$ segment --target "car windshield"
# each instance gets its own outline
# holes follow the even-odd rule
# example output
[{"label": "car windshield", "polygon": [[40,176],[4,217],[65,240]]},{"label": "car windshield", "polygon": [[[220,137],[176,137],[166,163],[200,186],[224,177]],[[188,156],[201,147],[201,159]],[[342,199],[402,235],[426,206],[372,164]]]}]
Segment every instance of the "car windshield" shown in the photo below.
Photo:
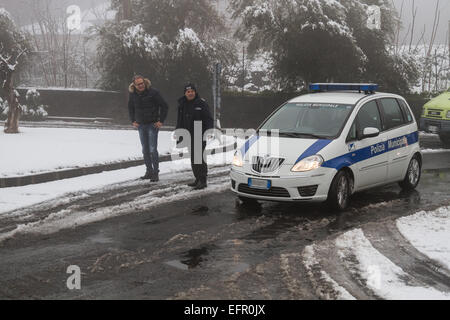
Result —
[{"label": "car windshield", "polygon": [[332,104],[318,103],[288,103],[282,107],[260,127],[260,130],[268,131],[279,130],[280,136],[294,137],[329,138],[336,137],[340,131],[353,107],[353,105]]}]

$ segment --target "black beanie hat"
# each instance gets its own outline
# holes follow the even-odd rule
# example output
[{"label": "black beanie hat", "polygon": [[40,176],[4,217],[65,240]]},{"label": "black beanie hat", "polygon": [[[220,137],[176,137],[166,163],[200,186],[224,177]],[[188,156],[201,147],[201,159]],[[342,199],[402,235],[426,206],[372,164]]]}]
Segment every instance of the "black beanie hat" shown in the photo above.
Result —
[{"label": "black beanie hat", "polygon": [[184,93],[186,93],[186,91],[191,90],[195,90],[193,91],[197,92],[197,90],[194,84],[190,83],[186,85],[185,85],[184,89]]}]

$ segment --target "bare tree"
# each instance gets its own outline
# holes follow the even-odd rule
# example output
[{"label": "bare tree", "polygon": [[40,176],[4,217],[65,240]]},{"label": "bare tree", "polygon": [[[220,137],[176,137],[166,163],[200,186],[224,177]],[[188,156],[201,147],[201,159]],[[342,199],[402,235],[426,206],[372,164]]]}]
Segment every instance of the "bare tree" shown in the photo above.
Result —
[{"label": "bare tree", "polygon": [[415,0],[413,0],[412,5],[412,16],[411,31],[411,35],[409,45],[409,52],[411,52],[412,45],[414,36],[415,29],[415,25],[417,13],[418,8],[417,8],[415,4]]},{"label": "bare tree", "polygon": [[34,20],[30,27],[32,35],[35,49],[39,54],[35,55],[40,71],[34,70],[34,76],[43,77],[43,82],[48,86],[74,87],[84,85],[85,81],[84,66],[79,60],[83,60],[83,49],[82,44],[83,38],[83,34],[77,35],[72,33],[67,24],[67,16],[65,12],[54,13],[51,9],[53,5],[53,0],[46,0],[39,2],[33,2],[33,12]]},{"label": "bare tree", "polygon": [[5,80],[2,87],[5,93],[8,104],[8,113],[4,131],[6,133],[18,133],[20,113],[20,107],[18,99],[18,94],[14,87],[14,78],[15,72],[20,62],[22,55],[26,53],[27,49],[19,46],[20,52],[15,56],[7,56],[3,54],[4,50],[3,45],[0,49],[0,69],[5,76]]}]

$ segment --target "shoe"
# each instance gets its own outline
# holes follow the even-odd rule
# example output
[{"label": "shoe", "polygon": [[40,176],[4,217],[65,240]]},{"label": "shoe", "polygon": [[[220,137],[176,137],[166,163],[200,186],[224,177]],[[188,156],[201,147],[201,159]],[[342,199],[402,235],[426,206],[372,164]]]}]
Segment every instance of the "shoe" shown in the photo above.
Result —
[{"label": "shoe", "polygon": [[205,182],[200,182],[192,189],[195,190],[202,190],[207,188],[207,183]]},{"label": "shoe", "polygon": [[196,187],[199,182],[200,181],[196,180],[193,182],[188,184],[189,187]]},{"label": "shoe", "polygon": [[152,172],[148,171],[147,171],[144,176],[139,179],[144,180],[150,180],[152,177]]},{"label": "shoe", "polygon": [[151,182],[159,182],[159,174],[154,174],[152,175],[151,176]]}]

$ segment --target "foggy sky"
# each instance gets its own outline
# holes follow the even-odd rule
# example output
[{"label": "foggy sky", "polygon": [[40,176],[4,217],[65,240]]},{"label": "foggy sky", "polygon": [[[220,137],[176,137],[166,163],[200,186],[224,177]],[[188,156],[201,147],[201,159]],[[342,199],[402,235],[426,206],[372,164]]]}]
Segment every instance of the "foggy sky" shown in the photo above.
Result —
[{"label": "foggy sky", "polygon": [[[437,1],[440,1],[441,14],[438,32],[436,39],[436,43],[446,43],[448,26],[450,18],[450,0],[415,0],[415,5],[418,9],[417,13],[414,44],[418,41],[425,24],[426,28],[425,39],[428,42],[431,36],[434,13]],[[0,0],[0,7],[5,7],[13,16],[19,25],[24,25],[29,24],[32,14],[30,8],[30,3],[44,0]],[[413,0],[391,0],[399,12],[403,1],[404,4],[402,19],[404,28],[400,37],[402,41],[412,20],[412,6]],[[56,8],[63,9],[70,5],[75,4],[79,6],[83,11],[106,1],[104,0],[54,0],[53,2]],[[409,36],[407,42],[409,44]]]},{"label": "foggy sky", "polygon": [[[414,44],[418,41],[425,25],[426,30],[425,39],[429,42],[430,40],[436,6],[438,0],[415,0],[415,6],[418,7],[415,28],[415,37]],[[450,0],[440,0],[439,3],[441,10],[440,21],[435,43],[440,43],[445,44],[447,36],[448,26],[450,18]],[[402,41],[408,28],[412,21],[412,8],[413,0],[393,0],[393,2],[399,13],[403,1],[404,5],[402,18],[404,30],[402,32],[403,37],[399,37]],[[409,35],[407,43],[409,44]]]}]

